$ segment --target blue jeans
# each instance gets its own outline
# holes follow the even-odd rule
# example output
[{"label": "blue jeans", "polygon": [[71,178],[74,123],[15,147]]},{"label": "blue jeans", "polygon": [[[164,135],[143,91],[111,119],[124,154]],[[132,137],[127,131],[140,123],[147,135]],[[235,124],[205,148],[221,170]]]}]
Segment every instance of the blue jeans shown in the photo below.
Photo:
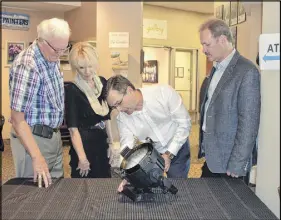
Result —
[{"label": "blue jeans", "polygon": [[170,178],[187,178],[188,173],[190,168],[190,150],[189,139],[187,139],[187,141],[183,144],[181,148],[177,154],[177,156],[175,156],[171,162],[170,168],[169,169],[167,173],[167,177]]}]

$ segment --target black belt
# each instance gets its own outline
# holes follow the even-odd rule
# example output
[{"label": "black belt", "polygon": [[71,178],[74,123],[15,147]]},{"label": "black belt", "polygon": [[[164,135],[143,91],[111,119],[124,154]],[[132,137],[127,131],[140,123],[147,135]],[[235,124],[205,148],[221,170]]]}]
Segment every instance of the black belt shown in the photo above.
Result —
[{"label": "black belt", "polygon": [[102,121],[96,124],[97,125],[87,126],[83,126],[79,127],[79,129],[86,130],[100,129],[101,130],[105,129],[105,122]]},{"label": "black belt", "polygon": [[54,131],[56,133],[61,129],[59,128],[52,128],[48,126],[44,125],[37,124],[32,127],[32,133],[35,135],[45,138],[51,139],[53,135]]}]

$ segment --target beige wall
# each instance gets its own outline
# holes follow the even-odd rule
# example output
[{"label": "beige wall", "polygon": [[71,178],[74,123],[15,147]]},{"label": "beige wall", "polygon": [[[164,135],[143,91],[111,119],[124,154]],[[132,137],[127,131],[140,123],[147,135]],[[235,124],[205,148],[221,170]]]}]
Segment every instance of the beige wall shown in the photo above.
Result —
[{"label": "beige wall", "polygon": [[[99,74],[104,76],[105,78],[109,78],[113,73],[111,65],[111,59],[110,54],[112,50],[109,47],[109,32],[129,32],[129,48],[115,49],[113,50],[122,52],[128,51],[128,79],[137,87],[141,87],[140,60],[140,52],[142,48],[142,21],[143,17],[142,12],[142,2],[97,2],[97,50],[99,55],[100,65],[100,69]],[[118,130],[117,129],[115,117],[115,112],[113,112],[111,123],[113,132],[113,137],[115,141],[119,140]]]},{"label": "beige wall", "polygon": [[206,74],[206,59],[205,55],[201,51],[201,47],[198,29],[200,25],[206,20],[212,16],[211,14],[205,14],[193,12],[190,12],[149,5],[144,5],[143,14],[143,18],[152,19],[167,20],[167,40],[151,39],[143,39],[143,45],[162,45],[174,47],[194,48],[199,49],[198,61],[199,85],[200,86]]},{"label": "beige wall", "polygon": [[2,101],[1,105],[2,110],[2,114],[3,114],[6,120],[3,130],[3,138],[5,139],[9,138],[10,124],[8,121],[9,116],[10,118],[9,95],[8,79],[9,77],[9,67],[5,64],[6,60],[6,41],[18,41],[25,42],[27,47],[30,41],[31,43],[37,36],[37,29],[36,31],[37,26],[42,20],[54,17],[63,18],[64,16],[62,12],[58,13],[59,12],[44,12],[40,11],[22,10],[11,9],[6,8],[2,8],[2,12],[3,11],[28,14],[30,17],[30,27],[28,31],[14,30],[6,29],[2,29],[2,36],[1,49],[2,57],[1,55],[2,63],[1,69],[2,79],[1,85]]},{"label": "beige wall", "polygon": [[66,22],[67,20],[69,24],[72,31],[72,34],[70,38],[71,41],[76,41],[95,40],[96,38],[96,18],[97,2],[81,2],[81,7],[78,8],[67,12],[66,11],[64,15]]},{"label": "beige wall", "polygon": [[[97,2],[97,50],[99,55],[100,63],[100,74],[108,78],[112,75],[111,61],[110,54],[111,49],[109,47],[109,32],[129,32],[129,49],[120,49],[120,51],[124,51],[127,50],[129,55],[128,60],[129,65],[128,74],[128,79],[131,80],[138,88],[141,84],[140,65],[140,53],[142,46],[142,2]],[[117,52],[119,49],[115,49]]]},{"label": "beige wall", "polygon": [[[257,170],[256,193],[259,198],[269,207],[276,216],[280,219],[280,196],[277,189],[280,185],[280,70],[276,71],[268,70],[261,70],[261,95],[262,99],[261,116],[259,136],[258,163]],[[280,2],[263,2],[262,33],[266,34],[271,33],[280,33]]]}]

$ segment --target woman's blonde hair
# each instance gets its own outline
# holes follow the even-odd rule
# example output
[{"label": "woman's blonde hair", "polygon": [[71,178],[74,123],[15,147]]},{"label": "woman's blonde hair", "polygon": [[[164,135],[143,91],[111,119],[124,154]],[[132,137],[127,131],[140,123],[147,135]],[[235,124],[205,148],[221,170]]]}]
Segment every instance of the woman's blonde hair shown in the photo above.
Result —
[{"label": "woman's blonde hair", "polygon": [[69,62],[71,66],[73,72],[78,72],[80,67],[91,66],[94,68],[95,68],[95,73],[97,72],[98,68],[98,56],[96,50],[92,45],[87,42],[77,42],[72,48],[69,55]]}]

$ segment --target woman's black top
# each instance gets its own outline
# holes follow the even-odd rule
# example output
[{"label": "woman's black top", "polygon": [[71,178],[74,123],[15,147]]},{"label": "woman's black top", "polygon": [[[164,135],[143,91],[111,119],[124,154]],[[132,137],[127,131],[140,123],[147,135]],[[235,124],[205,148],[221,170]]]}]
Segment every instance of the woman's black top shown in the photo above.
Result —
[{"label": "woman's black top", "polygon": [[[87,128],[97,124],[98,123],[105,120],[109,120],[110,118],[110,112],[105,116],[101,116],[96,114],[91,107],[91,106],[86,96],[74,83],[70,83],[70,84],[66,86],[65,91],[66,96],[65,97],[65,105],[66,119],[66,123],[68,128],[74,127],[79,128]],[[98,98],[98,99],[101,104],[101,101],[105,99],[104,94],[105,94],[106,80],[105,78],[101,77],[100,78],[103,85],[103,90],[101,94]]]},{"label": "woman's black top", "polygon": [[[95,113],[91,107],[89,102],[85,94],[84,94],[75,84],[71,83],[65,87],[65,103],[66,123],[68,128],[74,127],[78,128],[82,141],[84,150],[88,160],[90,163],[90,172],[86,178],[104,178],[111,177],[111,173],[110,168],[109,159],[107,156],[107,152],[108,146],[106,129],[101,129],[95,125],[103,121],[110,119],[110,112],[105,116],[101,116]],[[69,152],[70,156],[71,178],[81,178],[78,170],[76,169],[78,165],[79,159],[72,145]],[[100,77],[101,81],[103,85],[103,90],[101,94],[98,98],[99,102],[105,99],[104,92],[106,85],[106,78]]]}]

